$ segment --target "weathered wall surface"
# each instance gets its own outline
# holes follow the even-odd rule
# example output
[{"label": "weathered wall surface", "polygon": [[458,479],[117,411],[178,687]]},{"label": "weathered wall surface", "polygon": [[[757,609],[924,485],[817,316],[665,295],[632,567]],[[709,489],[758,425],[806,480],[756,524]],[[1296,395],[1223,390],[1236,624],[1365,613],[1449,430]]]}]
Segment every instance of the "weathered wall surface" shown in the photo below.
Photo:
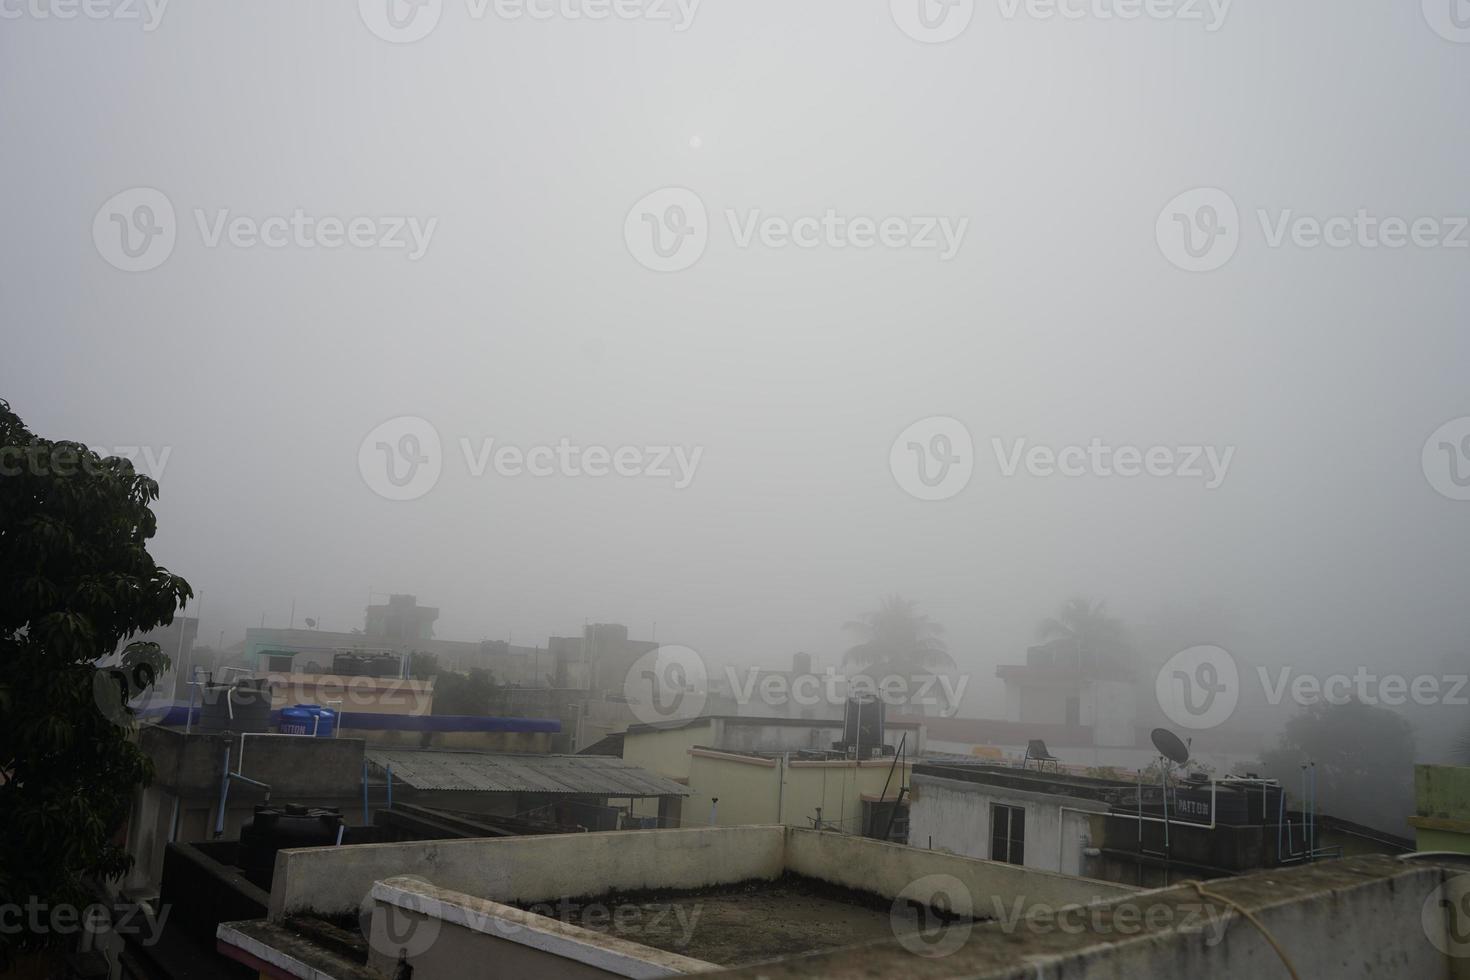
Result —
[{"label": "weathered wall surface", "polygon": [[[1082,910],[1070,917],[1048,916],[1041,903],[1027,900],[1017,917],[959,927],[954,944],[930,947],[946,954],[924,957],[897,940],[728,972],[731,978],[786,980],[863,975],[984,980],[1032,980],[1036,977],[1179,978],[1210,980],[1287,976],[1280,957],[1260,932],[1224,902],[1182,886],[1135,894]],[[1423,980],[1464,980],[1470,960],[1449,958],[1440,950],[1451,947],[1438,891],[1449,871],[1375,855],[1211,881],[1207,889],[1251,910],[1280,944],[1302,980],[1374,980],[1387,977]]]},{"label": "weathered wall surface", "polygon": [[[249,777],[271,785],[273,799],[288,799],[298,796],[325,798],[360,796],[364,741],[352,737],[322,738],[245,733],[241,769],[242,737],[239,733],[189,733],[157,726],[144,726],[140,731],[140,748],[155,761],[155,787],[186,797],[218,796],[226,745],[230,750],[230,768]],[[240,789],[238,785],[231,789],[232,797]]]},{"label": "weathered wall surface", "polygon": [[975,915],[988,916],[995,914],[995,899],[1010,907],[1020,898],[1027,903],[1085,904],[1137,893],[1131,886],[1047,872],[846,835],[787,828],[785,866],[791,872],[894,899],[922,878],[944,875],[957,880],[967,892]]},{"label": "weathered wall surface", "polygon": [[358,909],[376,881],[397,876],[416,876],[435,886],[503,903],[527,903],[600,894],[613,890],[692,889],[759,878],[772,880],[782,874],[784,841],[779,827],[738,827],[711,833],[703,829],[611,832],[490,839],[430,841],[282,850],[278,855],[271,892],[270,918],[273,922],[302,909],[331,915]]},{"label": "weathered wall surface", "polygon": [[476,897],[426,886],[400,877],[376,884],[373,890],[369,964],[387,977],[396,965],[395,949],[410,950],[415,977],[425,980],[496,980],[503,977],[591,980],[617,976],[652,977],[680,975],[716,969],[711,964]]}]

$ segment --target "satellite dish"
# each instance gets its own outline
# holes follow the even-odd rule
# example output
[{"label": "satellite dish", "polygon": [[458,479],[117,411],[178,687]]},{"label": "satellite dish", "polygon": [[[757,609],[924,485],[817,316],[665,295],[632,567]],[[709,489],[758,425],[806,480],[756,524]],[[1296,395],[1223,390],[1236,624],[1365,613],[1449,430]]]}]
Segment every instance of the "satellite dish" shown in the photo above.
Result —
[{"label": "satellite dish", "polygon": [[317,624],[316,620],[313,618],[306,618],[305,622],[308,627],[314,629]]},{"label": "satellite dish", "polygon": [[1165,728],[1155,728],[1151,733],[1151,740],[1156,749],[1165,757],[1177,765],[1183,765],[1189,761],[1189,748],[1177,735]]}]

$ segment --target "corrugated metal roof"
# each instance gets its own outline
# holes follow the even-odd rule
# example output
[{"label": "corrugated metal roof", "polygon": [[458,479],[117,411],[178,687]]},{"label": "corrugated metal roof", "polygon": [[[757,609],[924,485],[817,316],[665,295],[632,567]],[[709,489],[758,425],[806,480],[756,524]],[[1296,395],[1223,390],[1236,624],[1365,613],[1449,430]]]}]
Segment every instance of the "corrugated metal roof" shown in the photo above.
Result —
[{"label": "corrugated metal roof", "polygon": [[559,794],[584,794],[619,797],[688,796],[688,787],[614,757],[569,755],[500,754],[459,751],[369,748],[364,752],[368,761],[382,776],[391,764],[393,779],[417,790],[446,790],[492,792],[525,792]]}]

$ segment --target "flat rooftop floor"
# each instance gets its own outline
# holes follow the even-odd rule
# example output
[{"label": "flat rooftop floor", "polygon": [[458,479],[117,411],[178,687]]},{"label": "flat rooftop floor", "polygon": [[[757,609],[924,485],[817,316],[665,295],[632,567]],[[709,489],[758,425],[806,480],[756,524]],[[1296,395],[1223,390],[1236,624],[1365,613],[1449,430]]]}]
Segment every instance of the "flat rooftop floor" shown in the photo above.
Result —
[{"label": "flat rooftop floor", "polygon": [[543,905],[527,905],[528,910],[556,917],[575,925],[673,953],[724,966],[744,966],[772,959],[897,938],[896,925],[890,917],[891,902],[880,897],[789,874],[775,881],[756,881],[691,893],[643,893],[610,895],[569,904],[565,910]]}]

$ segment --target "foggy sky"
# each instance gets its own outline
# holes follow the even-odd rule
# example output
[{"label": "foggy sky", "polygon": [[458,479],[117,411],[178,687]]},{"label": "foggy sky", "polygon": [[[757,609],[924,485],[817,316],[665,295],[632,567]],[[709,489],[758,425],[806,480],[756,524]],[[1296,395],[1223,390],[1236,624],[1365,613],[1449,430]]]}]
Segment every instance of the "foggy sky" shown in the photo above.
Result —
[{"label": "foggy sky", "polygon": [[[353,5],[272,1],[243,5],[169,5],[155,31],[119,21],[0,19],[0,324],[0,393],[38,434],[99,445],[169,447],[153,554],[202,594],[201,643],[313,615],[326,630],[359,627],[369,592],[408,592],[442,609],[437,636],[535,643],[606,620],[725,661],[783,664],[799,649],[831,664],[851,642],[839,626],[897,591],[947,627],[952,655],[973,673],[965,713],[999,713],[994,664],[1020,661],[1038,620],[1073,593],[1104,599],[1132,625],[1171,602],[1220,606],[1238,623],[1249,658],[1307,669],[1465,670],[1470,505],[1436,493],[1420,465],[1421,446],[1441,423],[1470,414],[1470,249],[1268,248],[1255,214],[1470,215],[1470,48],[1432,32],[1418,4],[1234,3],[1221,30],[1176,21],[1007,20],[983,1],[966,33],[945,44],[919,44],[897,29],[885,1],[704,0],[686,32],[662,23],[474,20],[453,0],[428,38],[400,46],[374,37]],[[962,248],[949,262],[929,251],[737,248],[723,213],[818,216],[830,207],[846,215],[968,217]],[[428,252],[205,247],[194,209],[235,214],[411,215],[438,220]],[[1188,479],[1000,476],[990,439],[1045,444],[1235,446],[1227,479],[1214,491]],[[691,487],[649,478],[470,477],[458,439],[516,444],[679,445],[704,449]],[[925,503],[903,492],[888,469],[889,445],[908,424],[932,415],[962,419],[976,442],[975,477],[952,499]],[[1168,200],[1196,186],[1225,188],[1241,210],[1242,244],[1221,270],[1194,274],[1172,266],[1155,243],[1155,222]],[[690,270],[656,274],[629,255],[623,219],[641,197],[669,185],[693,189],[710,209],[709,248]],[[377,424],[403,414],[430,419],[445,442],[444,474],[429,495],[384,501],[358,475],[358,445]],[[127,274],[100,258],[90,228],[103,201],[139,185],[164,191],[178,212],[178,245],[159,269]]]}]

